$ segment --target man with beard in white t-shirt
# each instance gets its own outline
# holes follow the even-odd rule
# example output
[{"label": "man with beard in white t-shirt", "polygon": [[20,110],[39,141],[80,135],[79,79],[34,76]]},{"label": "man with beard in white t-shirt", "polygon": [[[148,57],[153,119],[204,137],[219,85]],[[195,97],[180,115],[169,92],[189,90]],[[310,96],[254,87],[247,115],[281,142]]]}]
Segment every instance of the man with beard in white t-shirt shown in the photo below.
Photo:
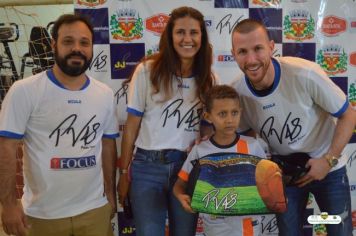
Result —
[{"label": "man with beard in white t-shirt", "polygon": [[[116,150],[115,139],[118,135],[117,121],[114,110],[114,98],[112,90],[104,84],[84,74],[93,58],[93,29],[91,24],[84,16],[67,14],[60,17],[55,23],[52,30],[52,45],[55,57],[55,64],[53,68],[17,82],[11,87],[3,102],[0,117],[0,199],[3,208],[2,219],[4,230],[7,234],[21,236],[83,236],[92,235],[99,236],[112,235],[110,218],[116,210],[115,189],[115,170]],[[22,205],[16,202],[15,191],[16,159],[16,148],[22,140],[24,144],[24,194],[22,198]]]}]

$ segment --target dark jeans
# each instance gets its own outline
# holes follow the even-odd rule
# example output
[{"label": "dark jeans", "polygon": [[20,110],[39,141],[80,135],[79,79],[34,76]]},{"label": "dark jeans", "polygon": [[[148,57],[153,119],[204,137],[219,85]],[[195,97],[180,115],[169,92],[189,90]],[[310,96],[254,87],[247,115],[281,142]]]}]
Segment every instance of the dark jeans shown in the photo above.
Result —
[{"label": "dark jeans", "polygon": [[302,236],[303,216],[307,203],[309,192],[313,194],[321,212],[326,212],[330,215],[339,215],[343,221],[339,224],[326,224],[328,236],[352,236],[353,227],[352,229],[351,205],[350,190],[348,178],[346,171],[346,166],[330,173],[321,181],[314,181],[307,185],[301,188],[292,186],[293,187],[286,187],[286,194],[288,201],[288,211],[282,214],[277,214],[277,222],[279,230],[279,235],[284,236]]},{"label": "dark jeans", "polygon": [[138,149],[134,156],[131,166],[132,175],[130,191],[133,213],[137,236],[165,236],[165,225],[167,214],[169,219],[169,235],[174,236],[191,236],[195,235],[197,220],[197,214],[192,214],[185,212],[180,203],[173,194],[173,187],[177,178],[177,174],[181,168],[186,158],[186,153],[178,150],[152,151]]}]

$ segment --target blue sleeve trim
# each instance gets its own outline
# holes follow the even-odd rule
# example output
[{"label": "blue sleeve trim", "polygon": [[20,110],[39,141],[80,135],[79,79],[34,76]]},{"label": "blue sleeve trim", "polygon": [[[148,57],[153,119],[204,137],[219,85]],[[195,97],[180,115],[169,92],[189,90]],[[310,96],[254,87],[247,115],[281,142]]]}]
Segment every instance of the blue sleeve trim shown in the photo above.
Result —
[{"label": "blue sleeve trim", "polygon": [[339,117],[346,111],[349,105],[349,100],[348,102],[347,98],[344,104],[341,108],[340,110],[335,113],[332,113],[331,115],[338,118]]},{"label": "blue sleeve trim", "polygon": [[200,125],[203,126],[213,126],[212,123],[210,123],[204,119],[203,118],[200,122]]},{"label": "blue sleeve trim", "polygon": [[104,138],[114,139],[120,137],[120,134],[118,133],[114,134],[104,134],[103,137]]},{"label": "blue sleeve trim", "polygon": [[131,108],[127,107],[127,112],[133,115],[141,117],[145,114],[144,113]]},{"label": "blue sleeve trim", "polygon": [[23,134],[19,134],[7,131],[2,131],[4,130],[0,131],[0,136],[10,138],[17,139],[21,139],[25,136]]}]

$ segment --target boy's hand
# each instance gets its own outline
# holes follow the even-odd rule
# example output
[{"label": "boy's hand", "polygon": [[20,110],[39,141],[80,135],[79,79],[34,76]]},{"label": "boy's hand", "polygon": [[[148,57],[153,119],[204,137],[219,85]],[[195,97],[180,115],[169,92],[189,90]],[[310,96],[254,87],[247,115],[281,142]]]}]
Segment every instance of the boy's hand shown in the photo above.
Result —
[{"label": "boy's hand", "polygon": [[191,207],[190,205],[191,203],[191,199],[189,195],[185,194],[179,194],[177,197],[185,211],[189,212],[190,213],[195,213]]}]

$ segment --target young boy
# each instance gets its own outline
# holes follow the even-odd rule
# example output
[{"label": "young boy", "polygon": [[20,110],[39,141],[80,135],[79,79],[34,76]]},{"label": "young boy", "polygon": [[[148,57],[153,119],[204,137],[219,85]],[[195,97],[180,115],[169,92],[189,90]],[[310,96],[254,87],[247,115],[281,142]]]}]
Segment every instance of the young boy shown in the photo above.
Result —
[{"label": "young boy", "polygon": [[[215,129],[215,133],[209,140],[203,141],[199,144],[194,146],[178,175],[179,177],[174,186],[174,194],[180,202],[185,210],[192,213],[193,211],[190,205],[191,201],[190,196],[186,194],[186,187],[190,173],[193,167],[191,161],[212,153],[227,152],[236,152],[249,154],[265,158],[266,154],[256,139],[240,135],[236,133],[240,121],[241,111],[238,94],[235,89],[226,85],[217,85],[212,88],[206,98],[206,104],[204,117],[207,121],[212,123]],[[247,236],[259,235],[261,232],[261,218],[259,215],[247,216],[218,216],[206,214],[201,214],[204,226],[204,233],[208,236],[236,236],[240,235]]]}]

